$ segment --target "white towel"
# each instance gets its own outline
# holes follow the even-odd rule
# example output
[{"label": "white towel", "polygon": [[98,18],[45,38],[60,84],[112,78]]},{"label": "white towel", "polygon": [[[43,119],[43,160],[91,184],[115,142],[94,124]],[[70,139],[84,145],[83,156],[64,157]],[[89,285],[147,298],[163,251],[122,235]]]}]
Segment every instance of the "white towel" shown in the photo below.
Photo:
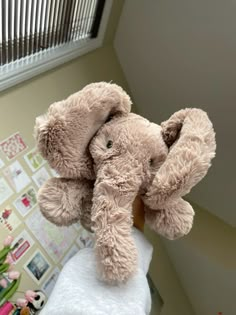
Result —
[{"label": "white towel", "polygon": [[39,315],[146,315],[150,313],[151,305],[151,299],[149,287],[147,281],[146,276],[152,256],[152,247],[141,232],[133,227],[133,235],[138,251],[138,269],[135,275],[124,285],[114,286],[110,286],[102,282],[97,279],[94,253],[93,249],[89,248],[81,250],[72,258],[67,263],[62,270],[55,286],[47,303]]}]

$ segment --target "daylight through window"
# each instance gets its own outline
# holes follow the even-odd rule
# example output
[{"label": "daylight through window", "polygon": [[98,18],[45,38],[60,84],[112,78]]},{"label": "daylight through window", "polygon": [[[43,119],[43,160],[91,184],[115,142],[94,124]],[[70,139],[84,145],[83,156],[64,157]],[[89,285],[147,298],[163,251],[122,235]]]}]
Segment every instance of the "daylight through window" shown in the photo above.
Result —
[{"label": "daylight through window", "polygon": [[100,22],[105,2],[105,0],[0,0],[0,14],[1,18],[0,27],[0,65],[2,66],[32,55],[39,54],[46,50],[53,49],[57,47],[81,40],[86,40],[97,36]]}]

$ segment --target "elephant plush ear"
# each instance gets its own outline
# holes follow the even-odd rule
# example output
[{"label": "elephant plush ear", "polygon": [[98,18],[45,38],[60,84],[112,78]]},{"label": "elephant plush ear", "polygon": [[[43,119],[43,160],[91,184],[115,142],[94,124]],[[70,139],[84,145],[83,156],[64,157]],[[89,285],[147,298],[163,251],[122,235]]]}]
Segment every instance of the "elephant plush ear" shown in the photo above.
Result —
[{"label": "elephant plush ear", "polygon": [[70,96],[65,100],[52,104],[46,114],[37,118],[35,126],[35,135],[37,146],[43,157],[47,160],[51,167],[57,171],[62,177],[69,178],[84,178],[91,179],[94,177],[92,160],[88,150],[88,145],[95,134],[102,125],[108,120],[110,116],[121,115],[126,115],[130,112],[131,106],[131,101],[128,95],[118,85],[102,82],[88,85],[80,91]]},{"label": "elephant plush ear", "polygon": [[191,188],[197,184],[206,174],[211,164],[211,161],[215,154],[216,145],[215,140],[215,133],[211,122],[205,112],[200,109],[190,108],[176,112],[166,121],[161,124],[163,140],[169,148],[169,152],[167,158],[158,171],[144,199],[145,203],[152,209],[165,209],[165,204],[170,202],[173,204],[174,201],[190,192]]}]

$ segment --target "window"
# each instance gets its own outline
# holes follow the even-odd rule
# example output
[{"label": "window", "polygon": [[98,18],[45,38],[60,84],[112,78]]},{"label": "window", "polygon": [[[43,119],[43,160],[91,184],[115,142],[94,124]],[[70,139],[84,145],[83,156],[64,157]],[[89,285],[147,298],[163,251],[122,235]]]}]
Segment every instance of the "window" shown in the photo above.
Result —
[{"label": "window", "polygon": [[0,90],[4,89],[69,60],[100,46],[101,46],[106,24],[111,6],[112,0],[9,0],[0,0],[0,14],[1,18],[0,25]]}]

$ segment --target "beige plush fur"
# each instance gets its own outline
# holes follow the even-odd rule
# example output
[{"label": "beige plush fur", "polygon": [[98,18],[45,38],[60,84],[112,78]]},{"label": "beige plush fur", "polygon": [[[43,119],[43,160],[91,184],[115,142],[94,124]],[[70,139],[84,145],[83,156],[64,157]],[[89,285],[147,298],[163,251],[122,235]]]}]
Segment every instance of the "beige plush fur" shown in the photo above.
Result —
[{"label": "beige plush fur", "polygon": [[178,238],[188,233],[192,227],[194,212],[190,204],[181,198],[205,176],[215,154],[215,134],[211,123],[206,113],[199,109],[185,109],[177,112],[166,121],[159,126],[138,115],[130,113],[131,103],[129,96],[117,85],[102,82],[91,84],[63,101],[52,104],[46,114],[36,119],[35,134],[39,150],[52,167],[60,174],[61,178],[50,179],[39,191],[38,199],[41,211],[47,219],[58,225],[69,225],[79,220],[88,229],[94,231],[96,238],[96,250],[99,274],[101,278],[110,283],[125,282],[135,272],[137,264],[137,252],[131,235],[132,219],[132,204],[136,196],[140,195],[145,205],[146,223],[155,231],[170,239]]}]

